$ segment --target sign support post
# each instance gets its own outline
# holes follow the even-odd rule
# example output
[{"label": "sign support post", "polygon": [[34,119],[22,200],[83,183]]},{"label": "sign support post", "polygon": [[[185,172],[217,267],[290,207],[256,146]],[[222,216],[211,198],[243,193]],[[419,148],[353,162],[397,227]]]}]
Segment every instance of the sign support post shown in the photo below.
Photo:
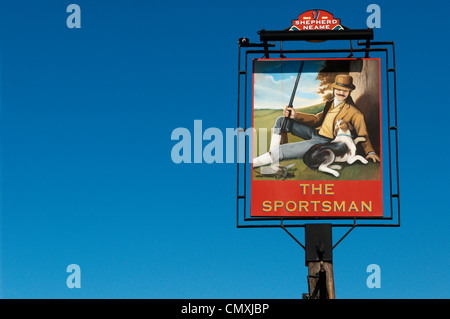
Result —
[{"label": "sign support post", "polygon": [[332,245],[332,224],[305,224],[305,263],[308,268],[308,279],[309,295],[303,297],[306,299],[335,299],[334,278],[333,270]]},{"label": "sign support post", "polygon": [[334,281],[333,270],[333,264],[329,262],[310,262],[308,265],[309,296],[304,295],[304,299],[335,299]]}]

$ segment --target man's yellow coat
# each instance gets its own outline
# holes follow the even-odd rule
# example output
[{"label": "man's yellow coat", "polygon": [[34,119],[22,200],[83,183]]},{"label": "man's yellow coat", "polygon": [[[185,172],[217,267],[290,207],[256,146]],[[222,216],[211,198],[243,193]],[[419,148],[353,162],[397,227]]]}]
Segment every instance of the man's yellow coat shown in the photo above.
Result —
[{"label": "man's yellow coat", "polygon": [[[335,132],[334,128],[338,119],[341,119],[346,122],[352,124],[356,133],[355,137],[364,137],[367,141],[360,143],[366,154],[374,151],[370,141],[363,113],[356,106],[350,96],[344,103],[339,113],[335,117],[333,121],[333,126],[328,130]],[[315,127],[319,131],[324,123],[325,118],[333,103],[333,101],[328,101],[325,105],[324,110],[316,114],[311,114],[296,112],[295,120],[308,126]]]}]

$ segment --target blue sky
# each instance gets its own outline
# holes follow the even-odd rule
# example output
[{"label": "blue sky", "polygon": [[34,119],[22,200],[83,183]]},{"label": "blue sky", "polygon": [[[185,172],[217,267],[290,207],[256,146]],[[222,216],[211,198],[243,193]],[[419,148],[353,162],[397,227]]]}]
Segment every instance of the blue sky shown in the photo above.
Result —
[{"label": "blue sky", "polygon": [[[285,1],[281,4],[270,1],[130,1],[4,1],[0,5],[0,29],[1,139],[0,290],[2,298],[299,298],[307,289],[303,250],[281,229],[236,229],[236,164],[176,164],[171,161],[172,131],[180,126],[193,130],[194,120],[202,120],[203,128],[216,127],[222,130],[236,126],[237,76],[237,40],[244,36],[257,43],[257,30],[283,30],[303,12],[312,9],[309,4],[297,1]],[[446,103],[449,66],[446,60],[448,45],[445,19],[433,19],[431,24],[418,28],[416,19],[431,9],[449,11],[449,2],[433,0],[416,4],[406,1],[376,1],[381,7],[381,28],[375,30],[375,41],[395,41],[396,52],[400,174],[402,220],[400,228],[362,228],[354,230],[334,251],[334,274],[337,298],[449,298],[448,179],[446,138],[450,111]],[[356,29],[366,28],[367,6],[374,1],[320,1],[314,5],[333,13],[345,26]],[[77,263],[81,269],[81,289],[69,289],[66,285],[66,266]],[[68,29],[66,8],[71,2],[81,6],[81,29]],[[381,289],[368,289],[366,267],[375,263],[381,267]],[[335,229],[333,238],[339,239],[347,229]],[[293,229],[292,233],[303,240],[303,229]]]},{"label": "blue sky", "polygon": [[[284,63],[281,61],[255,61],[254,73],[253,77],[254,81],[253,91],[254,101],[254,108],[271,109],[282,109],[289,104],[292,92],[299,70],[300,61],[289,61]],[[306,107],[318,104],[323,102],[323,95],[317,93],[320,81],[316,79],[318,71],[323,64],[321,60],[311,60],[305,62],[306,67],[302,68],[302,72],[299,80],[298,87],[293,103],[297,108]]]}]

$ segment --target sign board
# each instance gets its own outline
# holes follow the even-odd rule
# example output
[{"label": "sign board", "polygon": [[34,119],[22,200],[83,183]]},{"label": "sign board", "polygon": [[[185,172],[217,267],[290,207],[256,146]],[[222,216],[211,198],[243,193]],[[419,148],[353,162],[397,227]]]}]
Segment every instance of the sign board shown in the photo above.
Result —
[{"label": "sign board", "polygon": [[314,30],[340,30],[344,28],[340,24],[340,19],[336,18],[329,12],[322,10],[310,10],[301,14],[298,19],[292,21],[292,25],[290,29],[291,31]]},{"label": "sign board", "polygon": [[[251,217],[291,217],[322,218],[358,217],[374,218],[383,216],[383,203],[381,113],[381,93],[380,58],[333,58],[329,59],[253,59],[253,125],[254,133],[252,141],[253,154],[250,211]],[[284,120],[283,111],[292,100],[294,118],[287,122],[287,134],[280,131]]]}]

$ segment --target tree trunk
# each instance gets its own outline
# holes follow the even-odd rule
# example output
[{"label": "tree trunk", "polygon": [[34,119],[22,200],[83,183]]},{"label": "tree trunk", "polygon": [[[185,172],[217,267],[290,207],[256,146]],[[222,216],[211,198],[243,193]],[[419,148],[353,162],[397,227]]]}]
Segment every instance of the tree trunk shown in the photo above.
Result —
[{"label": "tree trunk", "polygon": [[380,92],[379,81],[380,77],[379,70],[379,60],[354,60],[350,65],[350,70],[349,75],[353,76],[353,84],[357,87],[352,91],[351,95],[356,105],[364,115],[370,139],[375,151],[379,154],[380,150]]}]

